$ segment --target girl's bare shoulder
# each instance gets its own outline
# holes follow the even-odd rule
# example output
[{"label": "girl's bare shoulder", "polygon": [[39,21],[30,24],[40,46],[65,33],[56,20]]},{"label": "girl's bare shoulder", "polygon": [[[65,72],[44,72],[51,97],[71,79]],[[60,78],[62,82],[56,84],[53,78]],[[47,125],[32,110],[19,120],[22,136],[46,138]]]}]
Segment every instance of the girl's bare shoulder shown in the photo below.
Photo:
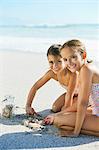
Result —
[{"label": "girl's bare shoulder", "polygon": [[99,74],[99,68],[98,68],[92,63],[88,63],[84,65],[83,65],[80,72],[88,72],[94,74]]},{"label": "girl's bare shoulder", "polygon": [[92,71],[89,65],[88,64],[84,64],[81,68],[79,72],[81,77],[85,77],[90,74],[92,74]]},{"label": "girl's bare shoulder", "polygon": [[93,80],[94,72],[94,68],[92,64],[85,64],[81,67],[80,71],[80,75],[79,73],[81,81],[82,79],[85,80],[89,81],[90,79],[90,81]]},{"label": "girl's bare shoulder", "polygon": [[52,71],[54,70],[49,69],[46,73],[46,75],[53,79],[57,80],[57,75]]},{"label": "girl's bare shoulder", "polygon": [[44,74],[51,77],[53,77],[55,73],[50,69]]},{"label": "girl's bare shoulder", "polygon": [[92,82],[95,83],[99,83],[99,67],[94,64],[90,64],[89,63],[88,68],[91,72],[92,74]]}]

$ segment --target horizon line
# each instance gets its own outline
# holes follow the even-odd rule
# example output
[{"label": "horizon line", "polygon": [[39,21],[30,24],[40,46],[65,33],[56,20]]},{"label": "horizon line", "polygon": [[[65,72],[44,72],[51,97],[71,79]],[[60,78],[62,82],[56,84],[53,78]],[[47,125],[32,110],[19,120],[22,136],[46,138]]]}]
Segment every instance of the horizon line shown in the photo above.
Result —
[{"label": "horizon line", "polygon": [[57,25],[51,24],[43,24],[31,25],[33,24],[29,25],[26,25],[22,24],[24,25],[17,24],[13,25],[5,24],[0,24],[0,27],[23,27],[26,28],[24,27],[37,28],[56,28],[65,27],[63,28],[67,27],[78,26],[83,26],[81,25],[85,26],[90,25],[91,26],[96,25],[94,26],[99,26],[99,23],[70,23],[66,24],[55,24]]}]

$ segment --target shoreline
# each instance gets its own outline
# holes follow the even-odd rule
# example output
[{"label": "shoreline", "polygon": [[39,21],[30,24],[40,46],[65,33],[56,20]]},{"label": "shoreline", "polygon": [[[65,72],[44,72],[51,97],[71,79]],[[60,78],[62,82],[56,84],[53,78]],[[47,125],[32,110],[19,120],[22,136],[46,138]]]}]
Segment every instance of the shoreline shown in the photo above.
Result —
[{"label": "shoreline", "polygon": [[[55,38],[39,38],[35,37],[37,38],[31,37],[15,37],[0,36],[0,51],[4,50],[11,51],[15,51],[19,52],[17,51],[28,52],[32,52],[36,53],[34,52],[41,53],[46,53],[48,48],[53,44],[57,43],[62,44],[66,41],[70,40],[71,39],[80,39],[85,45],[88,56],[90,58],[94,60],[98,60],[99,54],[99,38],[98,40],[96,39],[85,39],[77,37]],[[96,54],[97,52],[97,56]]]}]

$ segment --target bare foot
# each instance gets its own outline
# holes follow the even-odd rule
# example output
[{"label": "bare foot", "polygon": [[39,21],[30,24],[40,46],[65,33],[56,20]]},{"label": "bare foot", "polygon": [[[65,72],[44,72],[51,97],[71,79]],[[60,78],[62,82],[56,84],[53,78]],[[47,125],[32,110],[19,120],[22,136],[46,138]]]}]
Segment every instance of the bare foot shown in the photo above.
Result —
[{"label": "bare foot", "polygon": [[65,130],[61,129],[60,134],[61,137],[78,137],[80,135],[75,133],[74,134],[74,130]]},{"label": "bare foot", "polygon": [[58,135],[62,137],[65,137],[67,134],[67,130],[59,129],[59,131]]}]

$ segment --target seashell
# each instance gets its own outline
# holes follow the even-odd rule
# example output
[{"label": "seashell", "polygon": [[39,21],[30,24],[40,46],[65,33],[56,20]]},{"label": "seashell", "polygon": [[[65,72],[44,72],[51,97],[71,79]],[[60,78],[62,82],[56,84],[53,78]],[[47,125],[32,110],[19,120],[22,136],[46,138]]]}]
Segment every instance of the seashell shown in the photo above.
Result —
[{"label": "seashell", "polygon": [[10,118],[12,115],[12,107],[13,109],[12,105],[6,105],[2,110],[2,116],[8,118]]},{"label": "seashell", "polygon": [[39,130],[44,129],[44,126],[41,125],[41,121],[37,122],[33,121],[34,120],[30,121],[25,119],[22,121],[22,125],[23,125],[30,128],[31,129],[35,130]]},{"label": "seashell", "polygon": [[27,127],[28,127],[29,123],[29,120],[26,120],[26,119],[22,121],[22,124]]}]

